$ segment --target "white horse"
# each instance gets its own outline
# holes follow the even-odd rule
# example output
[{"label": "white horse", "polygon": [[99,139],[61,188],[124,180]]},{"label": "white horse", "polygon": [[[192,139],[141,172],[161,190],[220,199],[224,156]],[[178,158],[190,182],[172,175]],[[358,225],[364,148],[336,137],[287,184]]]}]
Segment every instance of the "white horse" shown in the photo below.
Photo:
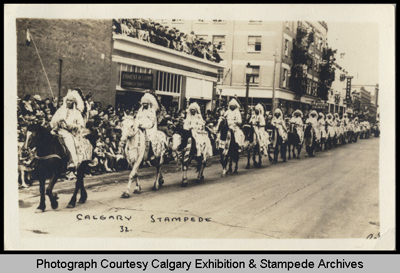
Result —
[{"label": "white horse", "polygon": [[122,148],[125,144],[125,155],[129,165],[133,168],[129,175],[129,179],[127,189],[122,195],[123,198],[130,198],[130,191],[132,180],[136,180],[136,186],[133,192],[139,194],[141,191],[138,175],[138,171],[140,164],[144,161],[150,161],[151,164],[156,166],[157,170],[156,179],[152,190],[158,190],[160,186],[164,183],[164,180],[161,171],[164,158],[167,148],[167,139],[165,134],[158,130],[153,142],[153,151],[156,159],[150,160],[148,150],[146,153],[146,145],[145,132],[138,128],[136,121],[132,116],[125,115],[124,119],[122,122],[122,133],[120,145]]}]

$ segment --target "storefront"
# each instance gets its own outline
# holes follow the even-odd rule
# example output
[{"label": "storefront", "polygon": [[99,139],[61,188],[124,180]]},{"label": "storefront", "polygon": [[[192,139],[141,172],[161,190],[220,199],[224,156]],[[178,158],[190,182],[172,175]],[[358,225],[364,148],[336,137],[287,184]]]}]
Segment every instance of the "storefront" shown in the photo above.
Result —
[{"label": "storefront", "polygon": [[140,99],[147,90],[153,90],[159,98],[161,102],[166,108],[176,106],[180,109],[185,108],[187,99],[192,101],[196,100],[207,109],[213,109],[216,104],[215,96],[218,71],[225,68],[222,65],[181,52],[122,35],[113,35],[112,76],[111,83],[115,88],[115,106],[124,105],[130,108],[139,106]]}]

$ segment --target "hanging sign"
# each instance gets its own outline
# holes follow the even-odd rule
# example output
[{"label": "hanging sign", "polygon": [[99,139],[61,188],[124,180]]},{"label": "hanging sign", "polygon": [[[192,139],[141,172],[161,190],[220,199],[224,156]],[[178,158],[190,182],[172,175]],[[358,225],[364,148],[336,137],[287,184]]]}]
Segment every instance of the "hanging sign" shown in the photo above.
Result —
[{"label": "hanging sign", "polygon": [[152,89],[153,87],[153,74],[138,73],[121,71],[121,87],[124,88],[130,89],[131,88],[135,88]]},{"label": "hanging sign", "polygon": [[347,77],[346,92],[346,101],[351,101],[351,95],[350,97],[351,87],[351,81],[352,77]]}]

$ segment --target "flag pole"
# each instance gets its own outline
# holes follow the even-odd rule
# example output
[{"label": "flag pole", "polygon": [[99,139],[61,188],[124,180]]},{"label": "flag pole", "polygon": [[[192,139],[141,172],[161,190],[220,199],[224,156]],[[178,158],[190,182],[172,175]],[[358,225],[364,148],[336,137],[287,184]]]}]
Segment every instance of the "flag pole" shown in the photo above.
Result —
[{"label": "flag pole", "polygon": [[54,96],[49,80],[45,69],[39,53],[33,38],[33,36],[30,32],[28,28],[27,30],[29,35],[32,39],[34,45],[39,58],[41,64],[47,80],[50,90],[52,94],[53,100],[54,102]]}]

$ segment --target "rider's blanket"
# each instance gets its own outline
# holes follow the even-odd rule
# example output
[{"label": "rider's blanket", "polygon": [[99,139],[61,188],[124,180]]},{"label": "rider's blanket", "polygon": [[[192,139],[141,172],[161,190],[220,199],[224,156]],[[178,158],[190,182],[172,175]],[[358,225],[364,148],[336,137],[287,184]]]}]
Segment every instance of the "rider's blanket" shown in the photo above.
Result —
[{"label": "rider's blanket", "polygon": [[[151,142],[153,152],[155,157],[158,158],[162,156],[165,152],[167,147],[167,141],[165,133],[161,131],[157,131],[154,137]],[[146,158],[149,156],[148,153],[148,149],[146,149],[147,154],[146,152],[145,156]]]},{"label": "rider's blanket", "polygon": [[82,136],[76,136],[78,137],[74,137],[74,142],[78,159],[78,164],[82,163],[84,161],[90,161],[92,160],[92,156],[93,150],[91,143],[90,144],[89,140]]},{"label": "rider's blanket", "polygon": [[196,131],[192,130],[192,135],[196,142],[197,156],[201,156],[202,155],[204,156],[204,160],[207,158],[212,156],[213,155],[213,151],[210,139],[209,140],[208,133],[205,131]]}]

